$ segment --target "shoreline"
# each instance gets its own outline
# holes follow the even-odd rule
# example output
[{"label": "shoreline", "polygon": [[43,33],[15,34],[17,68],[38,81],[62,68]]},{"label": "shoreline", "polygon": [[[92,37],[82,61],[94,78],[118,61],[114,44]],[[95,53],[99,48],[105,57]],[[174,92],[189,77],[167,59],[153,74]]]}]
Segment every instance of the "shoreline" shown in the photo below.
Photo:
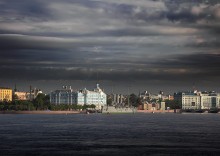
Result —
[{"label": "shoreline", "polygon": [[[58,114],[56,115],[62,114],[60,115],[77,114],[88,114],[84,111],[46,111],[48,110],[42,111],[17,111],[11,110],[13,111],[0,111],[0,114],[37,114],[41,115],[40,114],[54,115]],[[205,112],[201,113],[193,112],[182,112],[178,111],[174,112],[174,110],[171,110],[167,111],[169,110],[164,111],[158,110],[153,111],[151,110],[137,110],[137,111],[133,113],[131,112],[109,112],[110,115],[111,114],[149,114],[154,113],[156,114],[167,113],[165,114],[169,113],[186,114],[220,114],[220,112],[216,113],[211,113]],[[99,113],[102,114],[108,114],[108,113]],[[93,114],[92,112],[91,114]]]},{"label": "shoreline", "polygon": [[[49,111],[45,110],[43,111],[20,111],[10,110],[8,111],[0,111],[0,114],[46,114],[50,115],[51,113],[51,115],[56,114],[66,114],[64,115],[71,114],[88,114],[84,111]],[[111,114],[134,114],[138,113],[136,114],[143,113],[174,113],[174,111],[158,111],[142,110],[136,110],[138,111],[131,113],[133,112],[109,112],[110,115]],[[99,113],[102,114],[108,114],[108,113]],[[93,114],[92,112],[91,114]]]},{"label": "shoreline", "polygon": [[180,110],[176,110],[176,112],[172,109],[173,110],[137,110],[137,113],[178,113],[180,112]]},{"label": "shoreline", "polygon": [[0,114],[82,114],[86,112],[80,111],[0,111]]}]

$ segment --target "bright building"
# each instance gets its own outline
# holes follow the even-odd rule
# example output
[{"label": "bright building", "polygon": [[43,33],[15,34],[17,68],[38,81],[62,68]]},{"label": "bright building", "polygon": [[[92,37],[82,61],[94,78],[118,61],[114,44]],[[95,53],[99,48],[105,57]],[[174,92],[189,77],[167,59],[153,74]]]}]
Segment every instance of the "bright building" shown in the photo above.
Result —
[{"label": "bright building", "polygon": [[192,91],[188,92],[184,92],[174,93],[174,99],[181,102],[182,104],[182,109],[207,109],[216,108],[220,108],[220,95],[219,93],[211,92],[203,92]]},{"label": "bright building", "polygon": [[18,91],[14,92],[15,96],[16,94],[18,98],[18,100],[27,100],[27,94],[29,93],[25,92],[17,92]]},{"label": "bright building", "polygon": [[73,105],[71,104],[84,105],[89,105],[93,104],[96,105],[96,108],[101,109],[102,106],[107,105],[107,97],[106,95],[99,86],[99,84],[97,84],[97,87],[93,90],[91,91],[86,89],[86,88],[82,90],[76,91],[70,88],[67,88],[67,86],[63,87],[63,89],[54,91],[50,93],[50,100],[51,104],[68,104]]},{"label": "bright building", "polygon": [[3,100],[8,101],[12,101],[12,89],[8,88],[0,87],[0,101],[5,101]]},{"label": "bright building", "polygon": [[159,110],[160,108],[160,104],[158,103],[144,103],[143,106],[143,110]]},{"label": "bright building", "polygon": [[36,98],[38,94],[43,93],[40,89],[33,88],[35,89],[31,89],[30,92],[25,92],[15,91],[14,94],[17,95],[19,101],[20,100],[31,100],[31,101],[35,99]]},{"label": "bright building", "polygon": [[216,108],[220,108],[220,93],[210,92],[211,93],[203,92],[201,94],[201,108],[204,109]]}]

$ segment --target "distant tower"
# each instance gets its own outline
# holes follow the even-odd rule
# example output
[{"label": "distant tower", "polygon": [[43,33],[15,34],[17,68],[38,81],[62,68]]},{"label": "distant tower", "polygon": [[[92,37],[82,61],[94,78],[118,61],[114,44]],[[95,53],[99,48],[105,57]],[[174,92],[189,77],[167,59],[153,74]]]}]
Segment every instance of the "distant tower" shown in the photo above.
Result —
[{"label": "distant tower", "polygon": [[30,96],[29,100],[31,101],[32,94],[31,96],[32,89],[32,86],[30,84]]},{"label": "distant tower", "polygon": [[128,105],[130,108],[130,86],[128,86]]},{"label": "distant tower", "polygon": [[[99,78],[98,75],[99,77],[98,72],[97,70],[96,77],[96,82],[97,86],[99,83]],[[98,89],[98,86],[97,87]]]},{"label": "distant tower", "polygon": [[17,88],[15,83],[14,93],[15,92],[17,92]]}]

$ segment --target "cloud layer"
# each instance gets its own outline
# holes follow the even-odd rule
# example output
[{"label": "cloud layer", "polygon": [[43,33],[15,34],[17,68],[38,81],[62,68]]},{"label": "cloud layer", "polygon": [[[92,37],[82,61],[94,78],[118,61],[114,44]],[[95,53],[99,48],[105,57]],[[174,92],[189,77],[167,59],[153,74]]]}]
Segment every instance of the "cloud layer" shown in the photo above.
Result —
[{"label": "cloud layer", "polygon": [[[23,0],[22,2],[14,0],[0,0],[0,72],[4,73],[0,79],[3,82],[7,80],[14,82],[19,81],[26,85],[25,81],[44,81],[51,82],[68,81],[72,83],[82,80],[107,82],[111,82],[116,85],[125,84],[136,82],[135,89],[142,88],[160,90],[159,84],[164,84],[162,89],[169,91],[170,86],[174,84],[181,89],[181,83],[190,86],[195,82],[201,82],[199,87],[208,82],[206,86],[212,89],[215,84],[219,84],[220,58],[219,46],[220,22],[220,2],[213,0],[206,1],[200,0],[184,0],[180,1],[166,0],[111,0],[107,1],[103,0],[65,0],[61,1],[55,0]],[[155,82],[155,87],[151,84]],[[43,89],[47,90],[47,86]]]}]

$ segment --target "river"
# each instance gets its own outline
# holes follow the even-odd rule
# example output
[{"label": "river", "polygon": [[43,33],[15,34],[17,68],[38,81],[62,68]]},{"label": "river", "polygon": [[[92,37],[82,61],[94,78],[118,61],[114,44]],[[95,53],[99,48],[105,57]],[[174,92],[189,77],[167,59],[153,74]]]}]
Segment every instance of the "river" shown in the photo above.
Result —
[{"label": "river", "polygon": [[0,156],[11,155],[31,155],[44,156],[49,155],[53,156],[74,155],[109,155],[113,156],[120,155],[132,156],[137,155],[137,156],[174,155],[220,155],[220,114],[176,114],[172,113],[160,114],[145,114],[138,113],[136,114],[86,114],[52,115],[16,114],[0,114]]}]

